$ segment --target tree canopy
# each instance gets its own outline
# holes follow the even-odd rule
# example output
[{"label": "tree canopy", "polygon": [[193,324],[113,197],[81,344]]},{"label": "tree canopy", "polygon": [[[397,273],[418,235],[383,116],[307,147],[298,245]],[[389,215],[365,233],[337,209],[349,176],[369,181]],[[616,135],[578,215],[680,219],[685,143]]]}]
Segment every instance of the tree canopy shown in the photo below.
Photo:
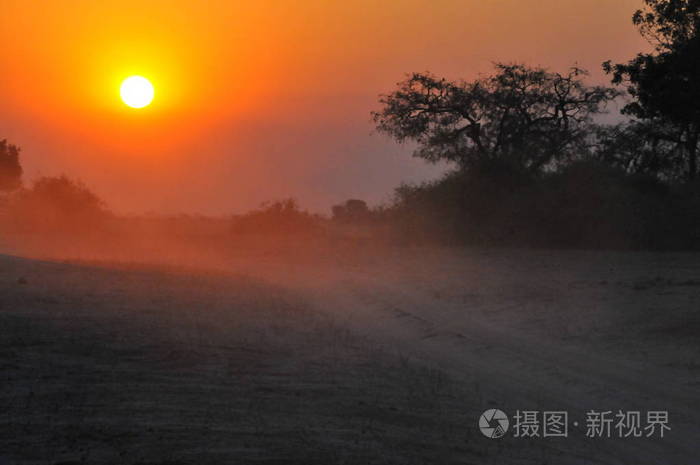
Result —
[{"label": "tree canopy", "polygon": [[373,113],[373,118],[379,131],[391,135],[399,141],[412,141],[418,144],[415,155],[432,162],[444,160],[455,162],[463,169],[485,161],[497,161],[525,171],[536,172],[575,156],[588,144],[594,115],[603,112],[607,103],[617,96],[617,92],[607,87],[585,85],[583,79],[588,73],[580,68],[572,68],[566,74],[555,73],[539,67],[530,67],[520,64],[496,64],[494,75],[468,82],[440,79],[428,73],[415,73],[399,84],[395,91],[380,98],[383,109]]},{"label": "tree canopy", "polygon": [[680,151],[684,154],[679,159],[680,169],[690,181],[697,177],[698,144],[700,140],[700,62],[700,38],[698,34],[700,23],[700,0],[645,0],[646,8],[633,14],[633,23],[639,28],[640,32],[654,47],[653,53],[641,53],[627,63],[618,64],[604,63],[604,69],[612,75],[613,83],[625,85],[628,93],[632,99],[623,109],[623,113],[650,122],[648,136],[653,139],[673,146],[667,156],[673,157]]}]

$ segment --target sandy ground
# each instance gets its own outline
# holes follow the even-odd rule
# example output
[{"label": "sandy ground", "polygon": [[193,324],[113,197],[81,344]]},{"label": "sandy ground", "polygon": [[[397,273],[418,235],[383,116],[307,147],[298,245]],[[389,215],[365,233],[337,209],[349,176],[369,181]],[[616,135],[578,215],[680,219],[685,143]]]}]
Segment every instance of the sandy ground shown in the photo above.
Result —
[{"label": "sandy ground", "polygon": [[[302,277],[293,285],[304,288],[317,306],[342,317],[343,324],[374,340],[383,341],[406,357],[440,370],[462,387],[472,386],[477,396],[465,398],[464,408],[474,420],[486,408],[498,407],[512,414],[517,410],[566,410],[579,427],[572,427],[568,438],[539,439],[503,438],[496,451],[490,448],[481,463],[613,463],[694,463],[700,437],[700,308],[700,256],[693,254],[666,254],[613,252],[538,251],[416,250],[411,253],[399,252],[379,258],[350,260],[345,269],[281,265],[274,274],[277,282],[294,282],[294,276]],[[663,440],[647,438],[587,438],[585,423],[587,411],[668,411],[672,428]],[[474,421],[464,428],[474,428]],[[307,276],[315,271],[314,280]]]},{"label": "sandy ground", "polygon": [[[700,255],[557,251],[402,250],[348,254],[314,261],[232,257],[206,263],[211,272],[50,263],[7,257],[0,259],[0,367],[0,463],[377,463],[694,464],[700,436],[700,310]],[[512,415],[517,410],[567,410],[571,420],[569,438],[517,438],[487,439],[477,429],[478,416],[487,408],[499,408]],[[672,429],[662,438],[586,438],[585,413],[590,410],[668,410]]]}]

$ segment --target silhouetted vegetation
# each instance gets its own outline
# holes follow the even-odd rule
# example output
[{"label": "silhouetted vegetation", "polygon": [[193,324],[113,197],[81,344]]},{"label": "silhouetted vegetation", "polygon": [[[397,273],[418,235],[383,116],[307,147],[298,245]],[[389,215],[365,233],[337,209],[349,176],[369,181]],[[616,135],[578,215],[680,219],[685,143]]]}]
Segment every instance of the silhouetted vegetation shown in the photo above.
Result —
[{"label": "silhouetted vegetation", "polygon": [[462,171],[483,164],[497,164],[510,167],[509,169],[535,173],[554,168],[581,155],[587,147],[592,130],[594,116],[604,111],[606,103],[616,97],[617,92],[609,88],[586,85],[582,78],[587,74],[583,69],[573,68],[566,74],[553,73],[541,68],[532,68],[518,64],[511,65],[497,64],[495,74],[470,82],[453,82],[437,78],[429,74],[412,74],[406,81],[399,83],[396,91],[381,98],[383,109],[372,114],[378,129],[401,141],[412,141],[418,144],[415,156],[434,162],[447,160],[455,163]]},{"label": "silhouetted vegetation", "polygon": [[279,201],[265,203],[259,208],[245,214],[234,216],[231,221],[231,232],[235,234],[266,235],[307,235],[319,232],[318,217],[300,209],[297,202],[292,198]]},{"label": "silhouetted vegetation", "polygon": [[667,177],[676,178],[682,175],[689,181],[695,180],[698,173],[697,159],[700,132],[700,0],[645,0],[646,8],[635,13],[632,20],[642,34],[654,47],[654,53],[641,53],[627,63],[621,64],[604,63],[604,69],[613,76],[613,83],[624,85],[632,99],[623,109],[623,113],[629,115],[643,125],[643,138],[648,146],[652,147],[660,156],[666,158],[664,166],[659,167],[659,173]]},{"label": "silhouetted vegetation", "polygon": [[8,143],[6,139],[0,140],[0,191],[13,191],[21,186],[21,180],[23,172],[19,159],[20,149],[15,145]]},{"label": "silhouetted vegetation", "polygon": [[394,225],[394,241],[405,244],[495,245],[551,247],[612,248],[653,249],[696,248],[700,237],[700,198],[681,188],[673,188],[651,176],[633,175],[599,162],[589,160],[572,163],[561,169],[536,178],[502,171],[487,171],[451,172],[438,180],[418,185],[404,185],[397,189],[393,204],[382,212],[383,218]]},{"label": "silhouetted vegetation", "polygon": [[[641,54],[626,64],[603,63],[604,69],[625,92],[584,83],[586,72],[575,67],[565,75],[527,66],[498,64],[493,75],[470,82],[452,82],[426,74],[411,74],[395,91],[381,98],[382,109],[372,114],[379,130],[401,142],[412,141],[418,146],[413,154],[430,162],[450,161],[455,169],[439,180],[418,185],[404,185],[396,189],[393,204],[381,209],[381,219],[392,225],[396,242],[609,248],[697,249],[700,245],[700,188],[696,182],[700,119],[700,0],[645,0],[646,8],[633,14],[633,22],[654,46],[654,53]],[[595,116],[604,111],[607,102],[626,95],[622,113],[628,119],[616,125],[601,125]]]},{"label": "silhouetted vegetation", "polygon": [[[82,184],[64,177],[38,179],[30,188],[21,188],[20,148],[0,140],[0,191],[8,191],[3,208],[4,224],[25,231],[86,231],[109,226],[112,236],[141,234],[154,238],[165,235],[183,243],[206,242],[203,236],[243,244],[282,243],[291,248],[309,239],[330,245],[374,243],[537,246],[604,248],[700,249],[700,191],[697,161],[700,132],[700,0],[645,0],[646,8],[633,14],[633,22],[654,46],[652,53],[641,53],[625,64],[603,63],[615,87],[588,85],[585,70],[575,67],[563,73],[521,64],[496,64],[493,74],[469,82],[444,80],[428,73],[412,73],[392,92],[380,98],[381,108],[371,114],[378,130],[400,141],[415,144],[414,155],[430,162],[449,162],[454,169],[436,181],[397,187],[392,202],[370,209],[363,200],[351,199],[332,207],[332,221],[301,209],[293,198],[266,204],[248,213],[224,218],[184,217],[142,217],[115,221],[98,197]],[[622,123],[602,125],[599,116],[612,100],[623,100]]]},{"label": "silhouetted vegetation", "polygon": [[365,201],[357,199],[350,199],[342,204],[336,205],[332,207],[333,220],[337,222],[343,223],[360,222],[368,220],[370,217],[370,211]]},{"label": "silhouetted vegetation", "polygon": [[107,211],[103,201],[81,182],[73,180],[65,176],[55,177],[42,177],[36,180],[30,188],[17,190],[9,200],[6,215],[9,223],[19,230],[32,231],[45,231],[55,233],[66,231],[88,231],[102,226],[110,215]]}]

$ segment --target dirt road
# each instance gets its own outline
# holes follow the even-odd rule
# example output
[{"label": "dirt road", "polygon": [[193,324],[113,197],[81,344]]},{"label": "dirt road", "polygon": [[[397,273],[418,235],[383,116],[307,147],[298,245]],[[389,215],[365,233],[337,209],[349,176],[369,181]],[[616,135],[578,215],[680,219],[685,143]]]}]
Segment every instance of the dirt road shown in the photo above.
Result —
[{"label": "dirt road", "polygon": [[[261,268],[261,277],[303,291],[311,303],[357,332],[381,342],[399,354],[444,371],[461,384],[473,388],[475,398],[464,400],[464,409],[469,411],[475,421],[464,428],[475,428],[478,415],[487,408],[500,408],[512,415],[518,410],[567,411],[569,415],[569,438],[512,438],[513,432],[501,440],[505,445],[494,450],[488,460],[525,458],[541,447],[550,458],[553,450],[560,450],[562,463],[693,463],[700,438],[700,310],[700,257],[693,254],[600,253],[549,251],[422,251],[330,266],[271,265]],[[612,438],[586,437],[587,411],[635,412],[668,411],[670,428],[663,437],[618,438],[613,424]]]}]

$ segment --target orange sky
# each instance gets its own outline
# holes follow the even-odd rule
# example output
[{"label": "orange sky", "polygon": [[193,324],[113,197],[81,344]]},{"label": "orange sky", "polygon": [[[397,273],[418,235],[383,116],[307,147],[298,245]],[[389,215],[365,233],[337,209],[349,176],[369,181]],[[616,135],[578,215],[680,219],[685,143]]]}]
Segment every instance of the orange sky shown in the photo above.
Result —
[{"label": "orange sky", "polygon": [[[0,0],[0,102],[0,136],[22,146],[26,178],[64,173],[84,180],[118,212],[237,212],[259,205],[262,201],[292,196],[316,212],[352,196],[375,203],[386,199],[399,182],[434,178],[440,171],[408,156],[409,150],[371,132],[369,111],[376,108],[377,95],[390,90],[407,72],[428,70],[451,78],[469,78],[489,71],[491,61],[520,61],[562,69],[574,63],[589,68],[600,82],[600,63],[606,59],[623,60],[646,48],[629,19],[642,0],[345,0],[255,0],[162,1]],[[149,77],[157,88],[154,104],[140,111],[121,104],[118,91],[120,81],[133,73]]]}]

